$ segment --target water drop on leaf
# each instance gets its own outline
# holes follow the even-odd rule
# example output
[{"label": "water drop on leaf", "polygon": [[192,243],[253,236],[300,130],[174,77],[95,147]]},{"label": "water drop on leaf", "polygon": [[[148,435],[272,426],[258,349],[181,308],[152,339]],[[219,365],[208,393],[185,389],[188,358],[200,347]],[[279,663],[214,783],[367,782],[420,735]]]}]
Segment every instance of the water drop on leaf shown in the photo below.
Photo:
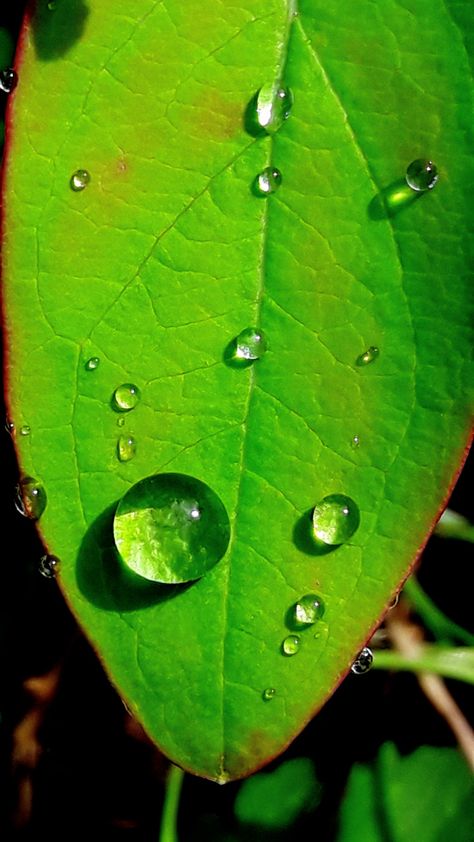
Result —
[{"label": "water drop on leaf", "polygon": [[97,369],[100,363],[100,358],[95,356],[90,358],[86,361],[85,366],[86,371],[93,371]]},{"label": "water drop on leaf", "polygon": [[358,506],[350,497],[340,494],[333,494],[322,499],[314,508],[312,517],[315,537],[324,544],[337,546],[346,542],[356,531],[360,522],[360,516]]},{"label": "water drop on leaf", "polygon": [[72,174],[70,181],[70,185],[71,189],[75,192],[79,192],[85,189],[85,188],[90,182],[90,175],[88,171],[84,169],[79,169]]},{"label": "water drop on leaf", "polygon": [[0,90],[9,95],[15,88],[17,84],[18,80],[17,74],[14,69],[10,68],[6,68],[0,72]]},{"label": "water drop on leaf", "polygon": [[230,538],[230,525],[227,511],[217,494],[204,482],[191,476],[174,473],[164,473],[148,477],[133,485],[119,502],[114,519],[114,535],[116,546],[123,561],[131,570],[148,580],[170,584],[191,581],[199,578],[209,571],[225,554]]},{"label": "water drop on leaf", "polygon": [[56,574],[57,574],[60,562],[56,556],[48,554],[43,556],[40,560],[39,567],[39,571],[42,576],[50,579],[55,578]]},{"label": "water drop on leaf", "polygon": [[283,640],[282,647],[282,651],[284,655],[288,656],[292,656],[296,654],[299,650],[301,641],[299,636],[295,635],[289,635]]},{"label": "water drop on leaf", "polygon": [[268,687],[263,691],[262,696],[264,701],[269,701],[273,699],[276,694],[276,689],[272,687]]},{"label": "water drop on leaf", "polygon": [[20,435],[25,437],[30,435],[31,431],[31,427],[28,425],[23,425],[20,429]]},{"label": "water drop on leaf", "polygon": [[136,385],[129,383],[124,383],[117,387],[114,392],[112,398],[112,405],[115,411],[120,412],[128,412],[134,409],[138,404],[141,398],[141,394],[139,389]]},{"label": "water drop on leaf", "polygon": [[255,192],[260,196],[267,196],[275,193],[281,184],[282,178],[280,171],[274,167],[268,166],[257,175],[255,182]]},{"label": "water drop on leaf", "polygon": [[131,436],[123,435],[119,437],[117,444],[117,453],[118,459],[122,462],[127,462],[134,458],[136,451],[136,444],[135,439]]},{"label": "water drop on leaf", "polygon": [[262,331],[254,327],[250,327],[243,330],[235,339],[235,356],[237,360],[246,361],[254,361],[262,358],[266,351],[266,340]]},{"label": "water drop on leaf", "polygon": [[436,166],[432,161],[423,159],[417,159],[408,166],[406,173],[406,179],[407,183],[411,189],[417,192],[424,192],[432,189],[436,184],[438,180],[438,171]]},{"label": "water drop on leaf", "polygon": [[18,512],[23,516],[33,520],[38,520],[44,512],[47,502],[47,495],[42,485],[34,478],[28,476],[21,479],[17,487],[17,493],[15,502],[15,506]]},{"label": "water drop on leaf", "polygon": [[375,361],[378,357],[380,352],[378,347],[374,346],[370,346],[368,349],[357,358],[356,363],[359,366],[365,366]]},{"label": "water drop on leaf", "polygon": [[258,92],[256,100],[256,117],[258,125],[269,134],[273,134],[279,130],[284,122],[290,115],[293,104],[293,96],[289,88],[282,86],[275,86],[275,84],[269,84],[263,86]]},{"label": "water drop on leaf", "polygon": [[325,608],[323,601],[317,594],[306,594],[298,600],[294,607],[294,615],[293,619],[296,626],[303,628],[313,625],[319,619],[323,616]]},{"label": "water drop on leaf", "polygon": [[373,662],[373,655],[372,650],[368,647],[364,647],[359,654],[353,663],[351,667],[351,671],[355,674],[359,675],[363,674],[367,672],[371,669]]}]

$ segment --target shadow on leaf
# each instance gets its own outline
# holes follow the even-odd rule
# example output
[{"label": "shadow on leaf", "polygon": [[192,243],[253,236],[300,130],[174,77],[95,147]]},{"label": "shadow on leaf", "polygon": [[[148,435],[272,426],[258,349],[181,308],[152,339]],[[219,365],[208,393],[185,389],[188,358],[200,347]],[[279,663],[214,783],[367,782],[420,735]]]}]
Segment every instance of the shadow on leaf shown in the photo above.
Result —
[{"label": "shadow on leaf", "polygon": [[89,7],[84,0],[39,0],[35,13],[32,19],[32,29],[35,48],[38,59],[45,61],[50,61],[63,57],[84,34],[89,13]]},{"label": "shadow on leaf", "polygon": [[411,205],[422,197],[423,192],[417,192],[408,186],[405,179],[399,179],[383,189],[375,195],[369,204],[367,210],[369,218],[376,221],[388,219],[395,216],[403,210]]},{"label": "shadow on leaf", "polygon": [[89,528],[82,542],[78,556],[76,572],[78,587],[87,600],[101,608],[112,611],[130,611],[164,602],[180,593],[194,583],[187,583],[183,585],[164,585],[147,580],[135,574],[124,566],[115,547],[113,535],[113,521],[117,502],[99,516]]}]

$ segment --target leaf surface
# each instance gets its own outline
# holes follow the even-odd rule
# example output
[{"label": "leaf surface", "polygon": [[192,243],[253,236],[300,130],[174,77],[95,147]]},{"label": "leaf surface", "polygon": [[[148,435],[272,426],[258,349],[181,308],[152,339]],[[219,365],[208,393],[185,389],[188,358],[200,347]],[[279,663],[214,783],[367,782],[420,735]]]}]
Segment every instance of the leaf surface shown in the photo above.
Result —
[{"label": "leaf surface", "polygon": [[[298,9],[283,0],[243,0],[237,5],[211,0],[104,0],[100,3],[70,0],[51,10],[41,1],[25,26],[17,61],[20,82],[11,99],[4,180],[3,267],[9,400],[22,472],[42,482],[49,498],[40,526],[46,546],[61,559],[60,586],[123,696],[163,751],[188,770],[221,781],[247,774],[282,750],[340,682],[407,573],[454,481],[469,437],[472,397],[469,218],[473,184],[472,83],[468,41],[473,6],[421,0],[385,4],[302,1]],[[120,568],[113,545],[112,522],[117,502],[133,483],[158,472],[185,473],[207,483],[222,499],[231,520],[232,538],[225,556],[208,574],[192,585],[170,588],[139,581]],[[360,527],[344,545],[322,554],[312,540],[308,512],[329,494],[347,494],[360,508]],[[294,93],[293,113],[274,136],[254,133],[248,106],[261,86],[285,82]],[[300,652],[292,658],[281,655],[292,605],[304,594],[317,592],[327,608],[316,628],[302,632]],[[242,329],[254,325],[264,330],[269,343],[265,357],[245,369],[227,365],[225,348]],[[423,156],[435,160],[441,175],[435,190],[416,197],[400,184],[408,163]],[[134,383],[143,395],[138,406],[123,417],[112,410],[112,393],[121,383]],[[269,165],[282,170],[282,184],[273,196],[256,198],[254,176]],[[125,463],[116,459],[119,435],[133,436],[137,455]],[[91,181],[83,191],[70,190],[70,178],[79,168],[89,171]],[[381,350],[375,362],[361,367],[356,360],[371,345]],[[86,369],[91,357],[101,359],[98,368]],[[265,702],[266,687],[277,691]]]}]

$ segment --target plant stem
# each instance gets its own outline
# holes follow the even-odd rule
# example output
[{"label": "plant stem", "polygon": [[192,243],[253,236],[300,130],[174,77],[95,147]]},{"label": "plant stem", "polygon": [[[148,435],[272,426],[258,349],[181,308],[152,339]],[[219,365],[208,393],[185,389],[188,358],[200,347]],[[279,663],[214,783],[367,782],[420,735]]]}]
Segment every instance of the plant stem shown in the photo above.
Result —
[{"label": "plant stem", "polygon": [[422,645],[415,655],[407,655],[395,650],[377,650],[373,665],[374,669],[398,670],[414,672],[428,672],[474,684],[474,649],[467,647],[442,647],[438,645]]},{"label": "plant stem", "polygon": [[415,578],[411,577],[405,584],[404,588],[404,592],[424,622],[426,626],[438,639],[459,640],[465,644],[470,646],[474,646],[474,635],[470,634],[468,631],[451,620],[443,613],[423,590]]},{"label": "plant stem", "polygon": [[177,817],[182,786],[184,778],[184,771],[172,763],[168,772],[166,783],[165,794],[160,829],[159,842],[178,842],[177,827]]}]

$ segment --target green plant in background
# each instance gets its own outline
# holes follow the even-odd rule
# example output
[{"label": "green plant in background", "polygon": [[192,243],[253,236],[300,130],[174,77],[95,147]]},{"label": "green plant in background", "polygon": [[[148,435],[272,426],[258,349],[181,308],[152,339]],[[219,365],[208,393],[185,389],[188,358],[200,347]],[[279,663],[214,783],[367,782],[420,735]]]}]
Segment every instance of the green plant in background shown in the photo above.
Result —
[{"label": "green plant in background", "polygon": [[[442,507],[466,450],[472,413],[471,333],[468,222],[472,191],[472,73],[466,46],[474,19],[469,3],[356,4],[249,0],[238,8],[215,2],[59,2],[39,2],[25,26],[16,62],[20,82],[11,99],[4,176],[3,268],[7,349],[8,401],[22,473],[19,508],[39,523],[49,560],[70,605],[132,711],[164,752],[183,768],[221,782],[248,774],[283,750],[339,683],[390,605]],[[430,645],[407,653],[380,652],[380,667],[423,669],[472,679],[472,652]],[[410,597],[443,643],[472,644],[472,637],[439,616],[412,583]],[[287,765],[269,778],[254,777],[235,803],[239,819],[251,815],[251,789],[281,786]],[[283,825],[313,801],[302,791],[267,819]],[[180,772],[173,770],[162,838],[172,838]],[[375,773],[362,767],[350,781],[348,798]],[[384,746],[381,762],[399,768],[391,748]]]}]

